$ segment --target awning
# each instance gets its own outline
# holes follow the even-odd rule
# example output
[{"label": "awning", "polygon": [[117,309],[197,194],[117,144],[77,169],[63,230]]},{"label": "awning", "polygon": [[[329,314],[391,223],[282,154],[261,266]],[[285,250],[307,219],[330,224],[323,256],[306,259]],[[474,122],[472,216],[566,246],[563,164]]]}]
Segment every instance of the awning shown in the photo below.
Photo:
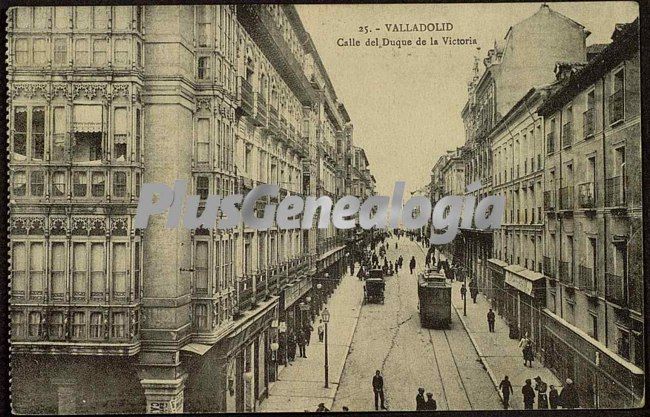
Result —
[{"label": "awning", "polygon": [[539,280],[544,278],[543,274],[528,270],[518,265],[511,265],[504,268],[506,272],[505,283],[532,297],[535,297],[534,288],[534,283]]},{"label": "awning", "polygon": [[190,343],[180,348],[180,350],[200,355],[204,355],[207,351],[211,349],[212,346],[198,343]]},{"label": "awning", "polygon": [[102,105],[74,105],[74,132],[102,132]]}]

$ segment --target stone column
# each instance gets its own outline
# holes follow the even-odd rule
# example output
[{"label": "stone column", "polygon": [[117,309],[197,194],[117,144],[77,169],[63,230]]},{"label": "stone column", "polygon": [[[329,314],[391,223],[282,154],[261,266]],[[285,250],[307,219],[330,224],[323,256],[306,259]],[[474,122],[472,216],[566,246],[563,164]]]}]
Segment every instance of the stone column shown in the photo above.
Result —
[{"label": "stone column", "polygon": [[183,409],[185,380],[187,375],[183,375],[181,378],[168,380],[158,379],[146,379],[140,380],[145,393],[146,401],[146,413],[182,413]]}]

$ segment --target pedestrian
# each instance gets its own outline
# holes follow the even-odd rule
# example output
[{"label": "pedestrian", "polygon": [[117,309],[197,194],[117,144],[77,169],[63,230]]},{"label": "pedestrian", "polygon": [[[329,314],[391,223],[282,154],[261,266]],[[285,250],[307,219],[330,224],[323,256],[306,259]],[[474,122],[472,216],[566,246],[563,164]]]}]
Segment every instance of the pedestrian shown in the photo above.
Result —
[{"label": "pedestrian", "polygon": [[296,346],[296,341],[293,332],[289,332],[287,336],[287,351],[288,359],[290,362],[295,360]]},{"label": "pedestrian", "polygon": [[472,280],[469,286],[470,288],[471,297],[473,301],[473,303],[476,303],[476,300],[478,292],[478,287],[476,283],[476,281]]},{"label": "pedestrian", "polygon": [[511,382],[509,381],[509,377],[506,375],[499,385],[499,389],[501,390],[503,397],[503,405],[504,409],[508,409],[509,405],[509,399],[510,395],[514,393]]},{"label": "pedestrian", "polygon": [[566,378],[566,383],[561,392],[559,398],[559,405],[564,409],[570,409],[579,408],[579,400],[577,391],[573,382],[570,378]]},{"label": "pedestrian", "polygon": [[430,411],[434,411],[437,409],[437,405],[435,400],[433,398],[433,394],[429,392],[428,394],[427,392],[427,400],[425,404],[425,410]]},{"label": "pedestrian", "polygon": [[355,266],[354,262],[353,261],[350,265],[350,275],[353,276],[354,276]]},{"label": "pedestrian", "polygon": [[424,388],[418,388],[418,393],[416,396],[416,411],[420,411],[425,410],[425,407],[426,401],[424,397],[424,392],[425,392]]},{"label": "pedestrian", "polygon": [[532,350],[532,342],[528,337],[528,333],[526,332],[523,338],[519,341],[519,346],[522,350],[522,354],[525,366],[528,366],[527,362],[531,365],[529,366],[532,367],[532,363],[534,356]]},{"label": "pedestrian", "polygon": [[383,410],[387,410],[384,404],[384,392],[383,390],[384,386],[384,382],[380,370],[376,370],[376,373],[372,381],[373,393],[374,391],[375,410],[379,410],[378,404],[380,401],[381,409]]},{"label": "pedestrian", "polygon": [[326,412],[330,411],[329,409],[325,407],[324,403],[320,403],[315,411],[318,412]]},{"label": "pedestrian", "polygon": [[463,283],[460,289],[461,299],[465,299],[466,297],[467,289],[464,283]]},{"label": "pedestrian", "polygon": [[549,407],[548,399],[547,394],[547,384],[542,380],[540,376],[535,377],[536,384],[535,389],[538,393],[537,401],[538,409],[548,409]]},{"label": "pedestrian", "polygon": [[396,240],[395,245],[395,249],[399,248],[398,247],[398,243]]},{"label": "pedestrian", "polygon": [[413,274],[413,272],[416,267],[416,261],[414,256],[413,255],[410,261],[409,268],[410,266],[410,273]]},{"label": "pedestrian", "polygon": [[429,253],[428,252],[425,258],[425,264],[428,268],[430,265],[431,261],[431,257]]},{"label": "pedestrian", "polygon": [[535,397],[535,393],[531,385],[531,381],[530,379],[526,379],[525,384],[522,388],[522,391],[524,406],[525,409],[533,409],[533,406]]},{"label": "pedestrian", "polygon": [[296,333],[296,341],[298,345],[299,351],[299,356],[303,358],[306,358],[306,342],[304,332],[300,329],[298,329]]},{"label": "pedestrian", "polygon": [[304,327],[303,332],[305,339],[305,344],[307,347],[310,343],[311,335],[313,331],[313,325],[312,327],[311,323],[307,322]]},{"label": "pedestrian", "polygon": [[487,314],[487,320],[488,324],[489,332],[494,332],[495,322],[495,314],[491,308],[490,308]]},{"label": "pedestrian", "polygon": [[555,386],[554,385],[550,385],[549,395],[548,397],[549,401],[549,405],[551,409],[557,409],[557,408],[559,404],[559,394]]}]

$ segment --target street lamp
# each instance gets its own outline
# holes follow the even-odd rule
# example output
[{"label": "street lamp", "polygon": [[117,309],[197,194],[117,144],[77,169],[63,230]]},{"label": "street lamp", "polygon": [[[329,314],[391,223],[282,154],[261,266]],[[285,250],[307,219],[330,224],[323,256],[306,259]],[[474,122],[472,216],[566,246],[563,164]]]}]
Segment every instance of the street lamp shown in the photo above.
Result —
[{"label": "street lamp", "polygon": [[328,323],[330,318],[330,314],[327,308],[325,308],[322,314],[322,319],[325,325],[324,343],[325,347],[325,356],[324,365],[325,379],[325,383],[324,387],[329,388],[328,381],[329,383],[328,366]]}]

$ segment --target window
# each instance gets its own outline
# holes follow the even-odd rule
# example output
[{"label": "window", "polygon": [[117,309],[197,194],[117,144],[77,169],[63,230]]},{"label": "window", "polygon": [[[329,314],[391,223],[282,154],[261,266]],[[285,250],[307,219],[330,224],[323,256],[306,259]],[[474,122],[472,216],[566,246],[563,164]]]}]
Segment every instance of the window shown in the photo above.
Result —
[{"label": "window", "polygon": [[15,242],[12,246],[12,256],[11,263],[12,275],[11,287],[12,297],[25,297],[26,286],[27,266],[28,265],[27,258],[27,249],[24,242]]},{"label": "window", "polygon": [[42,297],[44,285],[43,281],[44,275],[44,260],[45,260],[43,243],[31,243],[30,246],[29,276],[30,288],[30,295],[33,297]]},{"label": "window", "polygon": [[94,171],[96,172],[92,172],[92,188],[91,192],[93,197],[104,197],[105,193],[105,178],[104,173],[99,171]]},{"label": "window", "polygon": [[131,21],[131,6],[114,6],[115,14],[115,29],[120,30],[125,30],[129,29]]},{"label": "window", "polygon": [[140,109],[136,109],[135,141],[134,145],[135,151],[135,155],[136,161],[140,161],[141,143],[141,111]]},{"label": "window", "polygon": [[207,199],[209,194],[209,178],[206,176],[198,176],[196,180],[196,194],[198,194],[199,195],[201,199]]},{"label": "window", "polygon": [[129,41],[126,39],[116,39],[114,47],[114,64],[117,66],[124,66],[128,65],[129,61]]},{"label": "window", "polygon": [[125,298],[127,294],[127,270],[128,260],[127,256],[126,243],[113,243],[112,266],[113,296],[120,298]]},{"label": "window", "polygon": [[[11,317],[11,338],[21,338],[25,336],[25,318],[23,312],[12,312]],[[13,287],[12,290],[13,292]]]},{"label": "window", "polygon": [[75,42],[75,65],[80,66],[89,66],[89,44],[87,39],[77,39]]},{"label": "window", "polygon": [[72,283],[73,293],[73,298],[77,299],[86,297],[87,291],[87,250],[86,243],[75,242],[72,247],[73,249]]},{"label": "window", "polygon": [[107,62],[107,53],[108,41],[104,39],[95,39],[93,42],[93,66],[100,67],[105,66]]},{"label": "window", "polygon": [[26,175],[25,171],[16,171],[13,175],[13,196],[15,197],[26,196],[26,190],[27,186],[26,182]]},{"label": "window", "polygon": [[111,336],[115,338],[126,338],[126,314],[123,312],[117,312],[112,314],[112,319]]},{"label": "window", "polygon": [[210,57],[204,56],[198,58],[198,65],[197,78],[201,80],[204,80],[209,79],[210,75]]},{"label": "window", "polygon": [[65,172],[61,171],[57,171],[52,174],[52,197],[65,197],[66,193],[66,183]]},{"label": "window", "polygon": [[199,47],[204,47],[209,46],[211,42],[212,32],[212,28],[211,24],[212,20],[212,5],[198,5],[197,8],[197,39]]},{"label": "window", "polygon": [[78,171],[73,173],[73,196],[78,197],[85,197],[87,194],[87,173],[83,171]]},{"label": "window", "polygon": [[46,51],[47,45],[46,40],[41,38],[33,39],[33,65],[43,65],[47,64],[47,49]]},{"label": "window", "polygon": [[126,172],[119,171],[114,173],[113,184],[113,196],[121,198],[126,197],[127,181],[127,176]]},{"label": "window", "polygon": [[208,323],[207,306],[203,304],[197,304],[195,308],[196,316],[196,324],[198,328],[199,329],[204,330],[208,328]]},{"label": "window", "polygon": [[627,360],[631,359],[630,358],[630,339],[629,332],[625,330],[619,328],[618,331],[619,334],[617,340],[617,346],[618,354]]},{"label": "window", "polygon": [[56,29],[68,29],[70,22],[70,8],[65,6],[58,6],[53,8],[54,16],[53,22]]},{"label": "window", "polygon": [[624,119],[624,87],[625,83],[624,74],[624,68],[613,74],[612,87],[612,93],[609,99],[609,120],[610,124],[613,124]]},{"label": "window", "polygon": [[86,329],[85,328],[85,312],[74,312],[72,316],[72,326],[71,324],[72,336],[73,338],[80,339],[85,338]]},{"label": "window", "polygon": [[97,339],[103,338],[104,336],[103,332],[104,330],[102,313],[95,312],[91,313],[90,320],[90,338]]},{"label": "window", "polygon": [[93,29],[107,29],[108,18],[108,14],[109,8],[106,6],[94,6],[93,15]]},{"label": "window", "polygon": [[140,173],[135,173],[135,196],[138,197],[140,196]]},{"label": "window", "polygon": [[105,272],[106,268],[105,261],[105,248],[103,243],[91,243],[91,263],[90,267],[91,289],[91,297],[94,299],[103,299],[106,291],[106,283]]},{"label": "window", "polygon": [[90,6],[83,6],[81,7],[76,7],[75,12],[75,27],[78,29],[88,29],[91,23],[92,7]]},{"label": "window", "polygon": [[34,10],[34,27],[38,29],[42,29],[47,28],[48,24],[49,16],[49,7],[36,7],[32,10]]},{"label": "window", "polygon": [[31,9],[27,7],[15,7],[16,15],[16,28],[23,29],[31,27]]},{"label": "window", "polygon": [[197,137],[197,162],[202,163],[207,163],[209,160],[209,154],[210,132],[210,120],[206,118],[202,118],[198,120]]},{"label": "window", "polygon": [[30,177],[30,192],[31,196],[38,197],[44,195],[44,172],[40,171],[32,171]]},{"label": "window", "polygon": [[195,273],[195,287],[197,293],[207,293],[208,285],[208,269],[209,265],[208,261],[209,257],[208,242],[202,241],[196,241],[195,267],[194,265]]},{"label": "window", "polygon": [[65,296],[66,288],[65,266],[66,262],[65,242],[53,242],[51,249],[51,287],[52,297],[57,300],[63,300]]},{"label": "window", "polygon": [[29,317],[28,332],[30,337],[39,337],[41,334],[41,313],[33,311],[34,312],[30,312]]},{"label": "window", "polygon": [[53,62],[55,66],[63,66],[67,64],[67,39],[63,38],[55,38],[54,41],[54,56]]},{"label": "window", "polygon": [[14,110],[14,122],[13,145],[13,158],[16,160],[23,160],[27,158],[27,108],[23,107],[16,107]]},{"label": "window", "polygon": [[140,274],[141,276],[140,259],[141,254],[140,251],[140,242],[134,242],[134,265],[133,269],[134,275],[134,295],[137,300],[140,296]]},{"label": "window", "polygon": [[67,127],[66,112],[65,107],[55,107],[53,110],[53,118],[54,122],[52,140],[52,145],[50,159],[54,161],[63,161],[65,158],[65,143]]},{"label": "window", "polygon": [[139,67],[144,67],[142,50],[142,45],[140,42],[136,42],[136,62]]},{"label": "window", "polygon": [[592,313],[590,313],[592,324],[592,330],[591,335],[594,339],[598,340],[598,318],[596,314]]},{"label": "window", "polygon": [[18,66],[24,66],[29,64],[29,40],[24,38],[20,38],[15,40],[15,64]]},{"label": "window", "polygon": [[64,318],[62,312],[55,312],[50,315],[49,330],[49,336],[53,338],[59,339],[64,337]]},{"label": "window", "polygon": [[33,160],[43,160],[44,156],[45,134],[45,114],[44,107],[34,107],[32,110],[32,121],[31,125],[32,131],[32,143],[31,156]]},{"label": "window", "polygon": [[123,162],[126,161],[127,151],[127,135],[128,129],[127,108],[116,108],[114,112],[114,141],[113,158],[117,161]]}]

